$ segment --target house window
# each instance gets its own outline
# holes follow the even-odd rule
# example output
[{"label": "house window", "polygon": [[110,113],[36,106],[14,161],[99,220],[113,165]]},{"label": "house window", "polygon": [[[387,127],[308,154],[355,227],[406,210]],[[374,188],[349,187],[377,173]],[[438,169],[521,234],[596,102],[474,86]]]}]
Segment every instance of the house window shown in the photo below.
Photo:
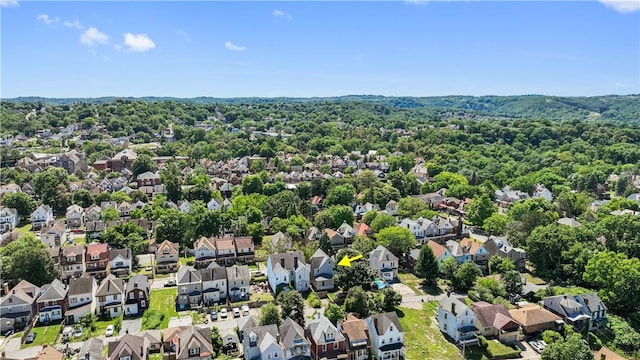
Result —
[{"label": "house window", "polygon": [[145,300],[141,300],[141,307],[146,307],[146,301]]},{"label": "house window", "polygon": [[129,299],[134,299],[134,294],[135,293],[131,292],[129,294]]},{"label": "house window", "polygon": [[279,355],[278,352],[275,352],[274,354],[274,358],[278,358]]},{"label": "house window", "polygon": [[71,301],[69,301],[73,304],[75,304],[77,302],[77,298],[71,298]]},{"label": "house window", "polygon": [[189,349],[189,355],[191,356],[195,355],[199,355],[200,353],[200,348],[193,348]]},{"label": "house window", "polygon": [[131,357],[129,356],[124,356],[119,358],[121,359],[119,360],[131,360]]},{"label": "house window", "polygon": [[333,344],[334,346],[334,350],[338,350],[339,346],[339,345],[337,342]]},{"label": "house window", "polygon": [[322,351],[325,352],[327,351],[327,346],[328,345],[324,344],[322,346]]},{"label": "house window", "polygon": [[92,254],[91,256],[91,260],[99,260],[99,255],[97,254]]}]

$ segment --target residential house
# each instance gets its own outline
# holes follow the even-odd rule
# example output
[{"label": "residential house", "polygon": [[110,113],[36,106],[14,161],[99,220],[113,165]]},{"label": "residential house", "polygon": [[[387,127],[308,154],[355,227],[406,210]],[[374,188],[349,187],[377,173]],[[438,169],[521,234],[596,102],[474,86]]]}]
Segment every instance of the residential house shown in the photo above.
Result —
[{"label": "residential house", "polygon": [[86,172],[88,169],[87,161],[87,157],[85,152],[79,152],[74,149],[69,151],[62,154],[58,159],[55,165],[66,170],[69,174],[73,174],[79,170]]},{"label": "residential house", "polygon": [[71,277],[79,276],[84,273],[84,257],[85,247],[81,246],[70,246],[68,247],[62,247],[61,250],[59,270],[59,275],[61,280],[67,280]]},{"label": "residential house", "polygon": [[333,278],[334,272],[334,259],[330,257],[321,249],[317,249],[310,259],[310,278],[312,287],[317,291],[333,290],[335,286]]},{"label": "residential house", "polygon": [[80,350],[79,355],[79,360],[105,360],[106,356],[103,353],[104,344],[102,339],[98,338],[90,338],[84,342]]},{"label": "residential house", "polygon": [[535,198],[541,198],[545,199],[550,202],[553,202],[553,196],[550,190],[547,189],[544,184],[539,183],[535,185],[532,197]]},{"label": "residential house", "polygon": [[460,246],[465,248],[467,252],[472,255],[472,259],[476,264],[482,268],[486,268],[488,266],[489,254],[484,245],[472,240],[466,237],[459,241]]},{"label": "residential house", "polygon": [[306,339],[304,330],[300,325],[290,318],[288,316],[279,328],[280,344],[284,353],[284,360],[311,360],[311,343]]},{"label": "residential house", "polygon": [[99,279],[104,278],[107,274],[109,259],[108,248],[107,244],[90,244],[86,246],[85,257],[85,273],[94,276]]},{"label": "residential house", "polygon": [[222,209],[222,204],[217,200],[213,198],[207,203],[207,208],[209,211],[213,211]]},{"label": "residential house", "polygon": [[51,225],[55,221],[55,217],[54,217],[52,208],[48,205],[42,205],[42,204],[36,208],[31,214],[32,230],[38,230],[45,226]]},{"label": "residential house", "polygon": [[57,221],[47,226],[42,227],[40,233],[40,241],[48,247],[59,247],[63,245],[67,238],[67,232],[66,227],[63,221]]},{"label": "residential house", "polygon": [[67,226],[71,228],[76,228],[80,227],[84,225],[84,221],[83,217],[84,213],[84,209],[78,205],[75,204],[68,207],[66,211],[66,218]]},{"label": "residential house", "polygon": [[369,263],[372,268],[376,269],[380,277],[385,280],[390,281],[397,279],[398,271],[399,261],[398,257],[393,254],[385,247],[380,245],[372,251],[369,255]]},{"label": "residential house", "polygon": [[591,317],[590,330],[594,330],[599,328],[604,325],[609,321],[606,316],[607,308],[596,293],[590,293],[586,294],[577,295],[576,300],[588,309]]},{"label": "residential house", "polygon": [[399,226],[408,229],[421,244],[423,243],[420,239],[424,238],[424,234],[422,226],[417,222],[411,219],[407,218],[405,218],[400,222]]},{"label": "residential house", "polygon": [[40,290],[40,295],[37,299],[37,306],[39,323],[44,324],[48,324],[48,323],[62,320],[68,304],[67,299],[68,287],[59,280],[55,279],[49,284],[43,285]]},{"label": "residential house", "polygon": [[96,307],[95,297],[97,289],[97,284],[96,279],[92,276],[84,275],[78,278],[69,279],[68,300],[70,305],[64,315],[67,324],[72,324],[77,322],[84,316],[90,313],[95,315]]},{"label": "residential house", "polygon": [[178,294],[177,301],[178,306],[182,309],[191,308],[196,308],[202,304],[202,280],[200,271],[197,270],[191,266],[181,266],[178,270],[176,277]]},{"label": "residential house", "polygon": [[108,265],[110,274],[120,277],[121,276],[126,276],[130,274],[132,267],[132,253],[130,249],[126,248],[124,249],[109,249],[108,252],[109,265]]},{"label": "residential house", "polygon": [[452,296],[449,292],[448,295],[439,301],[437,318],[440,331],[446,334],[455,341],[456,344],[472,344],[477,343],[476,331],[478,330],[475,325],[476,321],[475,314],[462,300]]},{"label": "residential house", "polygon": [[[42,348],[38,353],[36,360],[64,360],[65,358],[65,354],[52,346],[47,345],[49,344],[44,344]],[[89,359],[84,359],[87,360],[91,360]]]},{"label": "residential house", "polygon": [[277,294],[279,287],[284,286],[293,286],[293,289],[302,292],[309,290],[310,274],[310,270],[309,265],[305,263],[305,258],[302,252],[297,251],[293,252],[269,255],[267,262],[267,275],[269,284],[274,294]]},{"label": "residential house", "polygon": [[92,204],[85,212],[85,220],[88,221],[97,221],[101,220],[102,216],[101,211],[102,213],[102,211],[101,207],[95,204]]},{"label": "residential house", "polygon": [[346,350],[348,360],[368,360],[370,355],[371,345],[368,326],[365,320],[358,318],[351,314],[347,314],[346,319],[338,322],[337,329],[342,333],[345,338]]},{"label": "residential house", "polygon": [[278,327],[274,324],[244,329],[242,340],[245,360],[269,360],[284,359],[284,352],[279,342],[279,336]]},{"label": "residential house", "polygon": [[133,207],[129,202],[123,201],[116,208],[121,219],[122,218],[130,218]]},{"label": "residential house", "polygon": [[250,293],[250,285],[251,275],[247,265],[234,265],[226,268],[227,282],[227,293],[230,301],[248,300]]},{"label": "residential house", "polygon": [[223,354],[232,355],[237,354],[240,341],[238,335],[232,332],[233,333],[228,333],[222,336],[222,347],[221,351]]},{"label": "residential house", "polygon": [[163,352],[166,357],[178,360],[211,360],[213,355],[213,347],[211,341],[211,328],[191,326],[186,326],[174,327],[163,330],[162,334],[163,344]]},{"label": "residential house", "polygon": [[542,306],[546,309],[561,317],[565,322],[570,324],[575,328],[580,331],[584,329],[593,330],[597,329],[598,325],[606,321],[606,308],[595,292],[583,295],[563,295],[547,297],[542,300]]},{"label": "residential house", "polygon": [[116,171],[121,172],[124,168],[131,170],[133,163],[137,157],[137,154],[133,150],[129,149],[125,149],[115,155],[108,161],[107,166],[111,171]]},{"label": "residential house", "polygon": [[139,316],[149,307],[150,291],[147,277],[143,275],[135,275],[126,282],[124,297],[125,295],[124,310],[124,316]]},{"label": "residential house", "polygon": [[327,228],[323,230],[323,235],[321,236],[326,236],[330,239],[333,248],[341,248],[345,246],[345,241],[343,236],[339,233],[332,229]]},{"label": "residential house", "polygon": [[345,222],[337,229],[336,228],[336,232],[342,236],[344,242],[343,246],[345,246],[350,245],[357,234],[357,231],[350,225]]},{"label": "residential house", "polygon": [[389,312],[370,316],[364,320],[367,324],[372,345],[372,352],[376,360],[391,359],[405,359],[404,332],[399,320],[395,312]]},{"label": "residential house", "polygon": [[203,298],[202,300],[204,304],[209,305],[216,304],[227,298],[227,278],[226,269],[213,261],[204,269],[200,270],[202,281],[202,288]]},{"label": "residential house", "polygon": [[267,238],[272,248],[275,249],[275,252],[282,252],[286,251],[291,250],[293,244],[292,241],[288,235],[280,231]]},{"label": "residential house", "polygon": [[242,338],[245,330],[251,328],[257,327],[259,326],[259,322],[258,318],[252,315],[247,316],[241,317],[236,319],[237,327],[237,331],[240,338]]},{"label": "residential house", "polygon": [[235,246],[232,234],[227,236],[215,238],[216,258],[219,265],[225,266],[229,266],[234,264],[236,260]]},{"label": "residential house", "polygon": [[603,346],[595,354],[594,359],[597,360],[628,360],[627,358],[620,355],[616,353],[608,348]]},{"label": "residential house", "polygon": [[141,174],[137,175],[136,180],[138,184],[138,187],[149,186],[153,186],[160,185],[161,181],[161,180],[160,176],[158,172],[152,172],[148,171]]},{"label": "residential house", "polygon": [[385,209],[388,215],[395,216],[397,213],[399,206],[398,202],[395,201],[395,200],[391,200],[386,204]]},{"label": "residential house", "polygon": [[108,316],[110,318],[114,318],[120,316],[123,312],[122,308],[124,291],[124,281],[115,277],[112,273],[102,280],[102,281],[96,292],[97,310],[98,315]]},{"label": "residential house", "polygon": [[515,265],[518,270],[522,270],[525,268],[527,255],[525,250],[515,247],[510,243],[506,237],[495,237],[491,236],[484,244],[484,246],[488,253],[489,257],[496,255],[502,257],[509,258]]},{"label": "residential house", "polygon": [[517,304],[514,309],[509,310],[509,315],[519,323],[520,323],[525,334],[537,333],[545,330],[556,329],[562,325],[562,319],[557,315],[543,308],[536,304],[530,303],[524,303],[522,304]]},{"label": "residential house", "polygon": [[315,319],[311,320],[306,327],[306,334],[311,343],[311,356],[313,360],[328,359],[346,359],[346,341],[344,336],[324,315],[320,315]]},{"label": "residential house", "polygon": [[357,223],[355,227],[356,230],[358,235],[367,236],[371,236],[372,234],[372,230],[370,227],[370,226],[365,223]]},{"label": "residential house", "polygon": [[460,264],[468,261],[472,261],[473,257],[466,247],[461,246],[459,242],[452,240],[447,240],[445,245],[450,252],[454,259]]},{"label": "residential house", "polygon": [[19,216],[17,210],[13,208],[8,208],[0,205],[0,233],[4,233],[9,232],[15,227],[19,224]]},{"label": "residential house", "polygon": [[487,337],[494,337],[504,343],[511,343],[523,340],[522,329],[519,323],[512,318],[504,304],[497,304],[493,305],[483,301],[471,303],[471,308],[475,315],[475,325],[478,329],[478,334]]},{"label": "residential house", "polygon": [[191,211],[191,203],[187,200],[181,200],[183,201],[178,201],[178,210],[183,213],[187,213]]},{"label": "residential house", "polygon": [[524,199],[528,199],[529,195],[525,192],[520,191],[511,189],[508,185],[502,189],[496,190],[494,196],[495,200],[501,208],[508,208],[509,206],[517,201]]},{"label": "residential house", "polygon": [[156,247],[156,273],[167,273],[174,272],[178,270],[179,260],[179,244],[175,243],[166,240]]},{"label": "residential house", "polygon": [[15,287],[10,290],[5,288],[5,295],[0,300],[0,332],[4,333],[6,331],[14,329],[23,329],[31,322],[35,315],[37,310],[36,300],[40,293],[40,288],[32,284],[25,280],[21,280]]},{"label": "residential house", "polygon": [[149,344],[149,340],[144,338],[143,336],[138,336],[130,334],[125,334],[118,340],[108,343],[108,348],[107,352],[108,356],[108,360],[147,360],[149,356],[148,352]]},{"label": "residential house", "polygon": [[255,259],[255,249],[253,239],[251,236],[242,236],[240,237],[234,237],[235,252],[236,256],[236,260],[241,263],[245,264],[249,262],[253,262]]},{"label": "residential house", "polygon": [[196,267],[206,267],[216,259],[216,250],[213,238],[209,238],[202,236],[194,243],[195,263]]}]

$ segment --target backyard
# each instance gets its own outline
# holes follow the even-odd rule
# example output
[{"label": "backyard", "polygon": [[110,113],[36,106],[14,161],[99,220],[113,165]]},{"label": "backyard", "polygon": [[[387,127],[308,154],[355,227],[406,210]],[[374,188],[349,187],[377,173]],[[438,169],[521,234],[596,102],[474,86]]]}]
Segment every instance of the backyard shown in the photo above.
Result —
[{"label": "backyard", "polygon": [[54,324],[34,327],[31,332],[37,334],[33,342],[29,344],[23,344],[22,347],[27,347],[46,344],[50,345],[54,344],[56,338],[60,330],[61,326],[59,322],[58,324]]},{"label": "backyard", "polygon": [[178,313],[176,311],[175,300],[177,292],[175,288],[171,288],[167,289],[160,289],[152,290],[150,296],[150,302],[148,312],[153,310],[158,311],[164,314],[164,317],[160,325],[160,329],[164,329],[168,327],[169,319],[173,317],[177,317]]}]

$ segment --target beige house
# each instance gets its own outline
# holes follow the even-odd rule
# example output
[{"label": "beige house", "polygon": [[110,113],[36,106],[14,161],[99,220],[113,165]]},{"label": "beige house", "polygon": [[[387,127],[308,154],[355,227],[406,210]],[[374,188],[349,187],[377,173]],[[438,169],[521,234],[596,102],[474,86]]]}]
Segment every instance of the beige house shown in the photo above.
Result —
[{"label": "beige house", "polygon": [[157,246],[156,253],[156,269],[157,273],[165,273],[174,272],[178,270],[179,260],[179,244],[175,243],[165,240],[161,244]]}]

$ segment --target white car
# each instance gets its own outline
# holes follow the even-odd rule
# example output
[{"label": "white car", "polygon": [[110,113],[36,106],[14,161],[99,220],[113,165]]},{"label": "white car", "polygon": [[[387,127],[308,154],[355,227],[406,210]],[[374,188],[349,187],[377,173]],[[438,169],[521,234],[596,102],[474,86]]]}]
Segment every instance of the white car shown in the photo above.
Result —
[{"label": "white car", "polygon": [[249,306],[247,305],[243,305],[242,307],[242,311],[243,315],[248,315],[249,313]]},{"label": "white car", "polygon": [[226,308],[222,308],[220,311],[220,317],[223,318],[227,318],[228,314],[228,312]]},{"label": "white car", "polygon": [[236,307],[232,309],[233,313],[233,316],[236,318],[241,316],[241,312],[239,308]]},{"label": "white car", "polygon": [[105,332],[105,336],[109,337],[114,335],[115,329],[114,325],[108,325]]},{"label": "white car", "polygon": [[75,329],[74,333],[74,337],[81,337],[83,334],[83,328],[81,327],[79,327]]}]

